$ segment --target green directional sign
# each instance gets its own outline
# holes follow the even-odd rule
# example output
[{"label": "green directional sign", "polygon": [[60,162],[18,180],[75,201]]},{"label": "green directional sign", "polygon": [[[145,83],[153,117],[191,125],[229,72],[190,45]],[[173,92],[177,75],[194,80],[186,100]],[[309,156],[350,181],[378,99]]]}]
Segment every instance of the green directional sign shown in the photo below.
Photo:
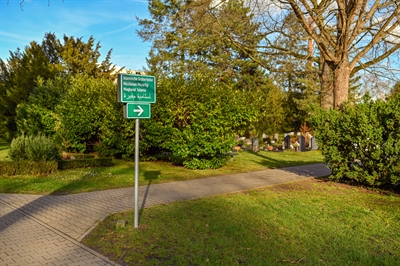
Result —
[{"label": "green directional sign", "polygon": [[128,103],[124,105],[124,118],[135,119],[143,119],[150,118],[151,116],[151,111],[150,104],[134,103]]},{"label": "green directional sign", "polygon": [[118,74],[118,83],[117,98],[118,102],[125,103],[130,103],[134,102],[139,103],[156,103],[156,78],[153,76],[140,75],[128,74]]}]

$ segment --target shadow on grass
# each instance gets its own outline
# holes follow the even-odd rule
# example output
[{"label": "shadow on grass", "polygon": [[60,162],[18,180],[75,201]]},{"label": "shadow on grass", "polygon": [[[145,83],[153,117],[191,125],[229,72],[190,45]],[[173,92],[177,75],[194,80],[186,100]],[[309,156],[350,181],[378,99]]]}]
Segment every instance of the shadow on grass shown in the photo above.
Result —
[{"label": "shadow on grass", "polygon": [[261,162],[254,161],[257,163],[269,168],[278,168],[287,167],[295,165],[316,164],[321,163],[321,161],[316,159],[316,160],[305,161],[300,159],[288,160],[287,159],[283,160],[275,159],[267,156],[266,154],[269,153],[273,154],[274,153],[278,153],[289,156],[291,155],[295,156],[299,154],[301,154],[304,152],[285,151],[277,151],[259,152],[249,151],[250,154],[254,155],[263,159]]},{"label": "shadow on grass", "polygon": [[141,216],[142,218],[143,211],[146,205],[146,203],[150,188],[152,181],[158,179],[158,178],[161,174],[161,172],[159,171],[146,171],[145,170],[144,175],[145,180],[148,180],[148,183],[144,194],[143,197],[142,203],[139,212],[139,223],[140,221]]},{"label": "shadow on grass", "polygon": [[266,167],[271,168],[275,168],[280,167],[285,164],[285,161],[281,160],[273,159],[257,152],[251,151],[247,151],[251,154],[254,155],[263,159],[260,164]]}]

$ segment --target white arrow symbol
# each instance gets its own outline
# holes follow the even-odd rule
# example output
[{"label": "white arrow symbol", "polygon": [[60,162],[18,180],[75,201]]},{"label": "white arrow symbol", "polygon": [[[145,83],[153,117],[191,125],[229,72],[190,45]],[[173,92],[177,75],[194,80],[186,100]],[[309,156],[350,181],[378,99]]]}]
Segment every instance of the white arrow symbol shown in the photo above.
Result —
[{"label": "white arrow symbol", "polygon": [[138,107],[140,109],[135,109],[132,111],[137,112],[138,112],[138,116],[140,116],[143,112],[143,110],[139,104]]}]

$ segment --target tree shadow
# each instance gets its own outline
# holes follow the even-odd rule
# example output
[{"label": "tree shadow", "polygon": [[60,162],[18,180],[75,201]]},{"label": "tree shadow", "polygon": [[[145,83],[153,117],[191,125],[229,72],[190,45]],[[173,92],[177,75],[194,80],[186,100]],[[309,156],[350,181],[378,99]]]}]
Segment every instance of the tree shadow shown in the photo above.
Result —
[{"label": "tree shadow", "polygon": [[[289,167],[295,165],[315,164],[318,164],[322,162],[318,161],[308,161],[306,162],[301,160],[295,161],[291,161],[275,159],[269,157],[259,152],[249,151],[247,151],[253,155],[254,155],[263,159],[261,162],[256,162],[264,166],[270,168],[280,168]],[[295,151],[269,151],[266,153],[272,153],[277,152],[284,153],[288,155],[296,153]]]}]

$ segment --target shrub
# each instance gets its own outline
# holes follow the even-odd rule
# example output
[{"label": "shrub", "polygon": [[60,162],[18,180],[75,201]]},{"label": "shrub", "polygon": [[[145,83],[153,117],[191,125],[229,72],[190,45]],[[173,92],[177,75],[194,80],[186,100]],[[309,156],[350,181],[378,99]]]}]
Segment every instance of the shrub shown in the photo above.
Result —
[{"label": "shrub", "polygon": [[18,175],[45,175],[57,172],[58,166],[57,161],[43,161],[35,162],[18,160],[20,161],[0,161],[0,175],[5,175],[9,176]]},{"label": "shrub", "polygon": [[374,186],[393,185],[400,184],[400,98],[390,100],[386,103],[380,100],[374,101],[368,96],[365,96],[362,103],[352,106],[346,103],[341,110],[320,110],[312,117],[312,122],[315,127],[317,137],[323,154],[328,165],[333,171],[331,178],[338,180],[344,180],[349,179],[360,183]]},{"label": "shrub", "polygon": [[[256,109],[246,101],[246,95],[244,91],[234,89],[231,85],[217,82],[211,78],[198,75],[189,79],[173,78],[169,77],[158,79],[157,86],[157,102],[151,106],[152,118],[140,120],[140,157],[147,159],[163,157],[168,158],[177,164],[183,165],[191,169],[216,168],[220,167],[225,163],[224,154],[233,148],[236,130],[256,117]],[[101,129],[102,134],[101,143],[97,150],[102,156],[110,156],[121,157],[125,159],[132,159],[134,155],[134,121],[122,118],[122,104],[115,102],[115,91],[111,101],[108,105],[115,109],[108,109],[102,113],[104,117]]]},{"label": "shrub", "polygon": [[60,158],[60,152],[52,142],[46,137],[42,135],[32,136],[28,136],[22,135],[12,140],[10,149],[9,154],[10,158],[14,161],[25,161],[23,160],[39,162],[40,161],[51,161],[56,160]]},{"label": "shrub", "polygon": [[233,88],[227,84],[217,82],[211,78],[198,75],[189,79],[171,78],[161,79],[158,85],[158,101],[154,105],[152,119],[144,121],[145,132],[143,137],[149,147],[157,147],[172,153],[171,157],[175,163],[179,163],[191,169],[219,168],[227,161],[224,155],[233,148],[236,129],[251,121],[256,115],[256,110],[245,102],[245,92]]},{"label": "shrub", "polygon": [[[55,109],[57,120],[55,124],[56,130],[56,136],[60,141],[66,150],[79,152],[94,151],[96,146],[101,142],[101,128],[107,119],[105,116],[109,115],[110,102],[117,102],[115,98],[116,92],[114,81],[103,78],[95,78],[83,75],[76,75],[70,79],[70,86],[60,102]],[[122,117],[122,111],[119,115]]]},{"label": "shrub", "polygon": [[26,147],[26,138],[23,134],[22,136],[15,138],[12,140],[9,152],[9,156],[13,161],[26,160],[27,160]]},{"label": "shrub", "polygon": [[79,168],[90,167],[110,166],[113,165],[112,158],[92,158],[94,159],[90,159],[70,160],[62,160],[58,161],[58,169],[62,170],[63,169]]}]

